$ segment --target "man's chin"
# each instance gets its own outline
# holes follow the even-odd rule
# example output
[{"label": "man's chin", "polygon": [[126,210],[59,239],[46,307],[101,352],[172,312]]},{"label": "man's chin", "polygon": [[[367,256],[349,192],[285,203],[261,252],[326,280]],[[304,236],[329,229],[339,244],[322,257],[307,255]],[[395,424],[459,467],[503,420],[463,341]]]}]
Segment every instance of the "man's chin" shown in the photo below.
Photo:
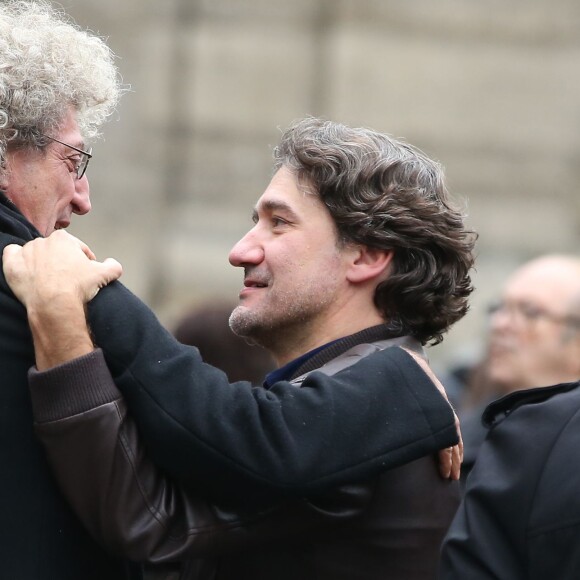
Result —
[{"label": "man's chin", "polygon": [[498,389],[500,393],[506,393],[517,389],[521,381],[516,374],[512,371],[508,364],[504,369],[500,364],[495,367],[490,366],[488,376],[492,384]]},{"label": "man's chin", "polygon": [[246,307],[242,305],[238,305],[232,312],[229,319],[229,325],[231,330],[238,336],[248,339],[252,338],[254,328],[256,325],[255,315]]}]

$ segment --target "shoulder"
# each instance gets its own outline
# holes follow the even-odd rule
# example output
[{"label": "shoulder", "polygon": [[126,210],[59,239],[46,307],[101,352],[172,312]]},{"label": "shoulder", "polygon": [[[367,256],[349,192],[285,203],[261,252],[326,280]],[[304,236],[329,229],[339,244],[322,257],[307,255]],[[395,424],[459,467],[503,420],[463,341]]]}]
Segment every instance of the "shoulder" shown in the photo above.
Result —
[{"label": "shoulder", "polygon": [[[580,383],[575,382],[513,393],[494,402],[487,407],[483,415],[483,420],[490,430],[478,453],[468,484],[473,485],[493,486],[496,482],[520,494],[525,487],[529,495],[534,493],[535,486],[534,482],[539,482],[544,475],[546,466],[554,455],[554,449],[560,445],[567,425],[576,424],[580,419]],[[528,495],[528,500],[532,502],[532,496]],[[523,499],[520,495],[516,501]]]},{"label": "shoulder", "polygon": [[[564,383],[552,386],[528,389],[511,393],[489,404],[483,412],[482,421],[489,428],[494,428],[509,417],[521,419],[527,417],[529,413],[546,415],[546,413],[572,414],[580,408],[580,381],[569,383]],[[519,409],[524,409],[526,412],[513,413]]]},{"label": "shoulder", "polygon": [[[404,346],[424,356],[421,345],[413,338],[406,336],[361,343],[354,346],[322,365],[316,370],[330,376],[350,367],[364,359],[368,361],[368,369],[370,373],[374,366],[379,373],[382,369],[386,360],[394,362],[402,368],[406,367],[415,368],[416,364],[408,354],[401,348],[394,348]],[[291,382],[295,384],[301,384],[309,373],[305,373]],[[377,353],[382,353],[380,358],[372,356]]]},{"label": "shoulder", "polygon": [[580,483],[580,472],[577,468],[574,459],[580,444],[580,381],[518,392],[502,398],[488,406],[484,414],[484,420],[490,427],[490,432],[477,457],[474,469],[468,481],[468,487],[495,491],[486,495],[497,499],[500,488],[507,501],[503,508],[508,513],[529,514],[526,528],[528,534],[554,525],[561,526],[556,522],[580,522],[580,496],[576,493]]}]

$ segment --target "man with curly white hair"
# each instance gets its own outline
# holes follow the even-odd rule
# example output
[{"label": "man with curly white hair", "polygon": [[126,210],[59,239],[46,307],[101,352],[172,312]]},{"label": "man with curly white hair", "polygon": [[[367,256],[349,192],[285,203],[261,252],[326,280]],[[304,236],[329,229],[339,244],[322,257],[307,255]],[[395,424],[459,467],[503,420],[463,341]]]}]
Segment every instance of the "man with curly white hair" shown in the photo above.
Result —
[{"label": "man with curly white hair", "polygon": [[[100,38],[81,29],[64,14],[43,1],[29,2],[8,0],[0,3],[0,233],[4,239],[19,240],[26,234],[46,236],[69,225],[72,214],[84,215],[91,209],[86,171],[92,152],[85,139],[96,137],[102,124],[115,109],[122,89],[112,52]],[[30,402],[27,393],[27,371],[33,359],[32,341],[25,331],[26,318],[15,303],[2,279],[0,287],[0,461],[2,472],[0,479],[0,577],[17,580],[113,580],[139,577],[125,562],[109,554],[90,537],[60,494],[42,451],[33,434]]]},{"label": "man with curly white hair", "polygon": [[91,156],[84,139],[96,136],[103,121],[113,112],[120,94],[119,78],[112,53],[103,40],[78,28],[63,15],[43,2],[17,2],[3,3],[0,12],[0,185],[6,196],[44,236],[69,225],[72,213],[83,215],[90,210],[89,187],[85,172]]}]

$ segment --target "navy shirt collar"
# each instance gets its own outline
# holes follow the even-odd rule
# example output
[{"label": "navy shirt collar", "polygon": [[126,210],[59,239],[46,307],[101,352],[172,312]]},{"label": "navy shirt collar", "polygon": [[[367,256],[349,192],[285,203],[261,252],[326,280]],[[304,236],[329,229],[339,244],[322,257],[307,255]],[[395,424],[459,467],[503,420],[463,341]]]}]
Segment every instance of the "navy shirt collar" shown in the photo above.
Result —
[{"label": "navy shirt collar", "polygon": [[264,387],[269,388],[276,383],[282,381],[288,381],[292,379],[295,373],[295,371],[315,355],[338,340],[334,340],[310,351],[291,361],[285,365],[267,374],[264,381]]}]

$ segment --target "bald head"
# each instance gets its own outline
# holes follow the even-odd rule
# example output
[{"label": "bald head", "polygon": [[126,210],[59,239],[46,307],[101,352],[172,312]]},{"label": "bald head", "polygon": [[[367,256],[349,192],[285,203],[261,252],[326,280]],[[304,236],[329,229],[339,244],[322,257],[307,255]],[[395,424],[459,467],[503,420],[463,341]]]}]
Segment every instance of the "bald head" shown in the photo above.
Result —
[{"label": "bald head", "polygon": [[489,377],[505,391],[562,383],[580,379],[580,257],[564,255],[547,255],[535,259],[518,268],[507,281],[500,302],[491,319],[489,354]]}]

